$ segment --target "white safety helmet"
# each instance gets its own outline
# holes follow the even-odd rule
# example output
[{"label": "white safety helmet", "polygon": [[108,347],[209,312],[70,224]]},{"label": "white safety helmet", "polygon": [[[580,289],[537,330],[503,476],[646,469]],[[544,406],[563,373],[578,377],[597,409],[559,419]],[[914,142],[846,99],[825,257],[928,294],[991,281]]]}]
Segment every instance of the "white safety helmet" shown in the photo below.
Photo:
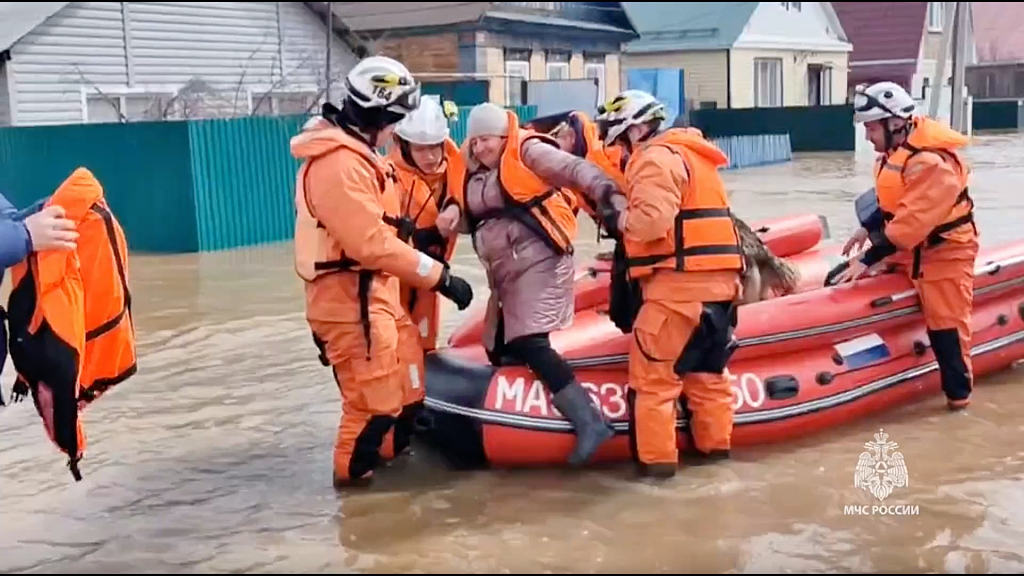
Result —
[{"label": "white safety helmet", "polygon": [[449,130],[448,119],[442,106],[434,98],[422,98],[419,107],[403,119],[397,126],[395,131],[396,135],[409,143],[427,145],[442,144],[449,136]]},{"label": "white safety helmet", "polygon": [[411,113],[419,105],[420,95],[420,85],[406,67],[396,60],[383,56],[371,56],[360,61],[348,73],[345,83],[348,98],[358,106],[364,109],[380,108],[403,115]]},{"label": "white safety helmet", "polygon": [[854,121],[859,124],[894,117],[910,119],[916,110],[916,103],[909,93],[899,85],[893,82],[886,81],[876,83],[869,86],[859,85],[855,90],[853,102],[854,110]]},{"label": "white safety helmet", "polygon": [[666,116],[665,106],[652,95],[646,92],[638,90],[626,90],[599,107],[597,121],[601,126],[604,133],[604,141],[606,145],[610,145],[626,132],[630,126],[645,124],[653,120],[665,120]]}]

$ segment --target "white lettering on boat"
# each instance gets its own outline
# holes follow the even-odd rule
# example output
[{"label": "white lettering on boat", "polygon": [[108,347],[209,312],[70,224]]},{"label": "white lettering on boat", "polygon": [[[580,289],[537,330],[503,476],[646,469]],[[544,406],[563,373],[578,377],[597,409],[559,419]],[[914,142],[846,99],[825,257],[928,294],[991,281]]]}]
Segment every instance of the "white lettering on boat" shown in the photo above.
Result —
[{"label": "white lettering on boat", "polygon": [[[511,378],[500,374],[497,378],[493,410],[545,417],[563,417],[553,403],[551,395],[540,380],[533,380],[528,386],[524,377]],[[603,383],[581,382],[581,384],[590,394],[592,402],[601,409],[606,418],[617,420],[627,418],[628,408],[626,398],[626,385],[610,382]]]},{"label": "white lettering on boat", "polygon": [[739,410],[745,406],[757,409],[762,406],[766,400],[766,393],[764,385],[758,376],[753,373],[746,373],[734,374],[727,371],[728,377],[732,391],[733,397],[733,410]]}]

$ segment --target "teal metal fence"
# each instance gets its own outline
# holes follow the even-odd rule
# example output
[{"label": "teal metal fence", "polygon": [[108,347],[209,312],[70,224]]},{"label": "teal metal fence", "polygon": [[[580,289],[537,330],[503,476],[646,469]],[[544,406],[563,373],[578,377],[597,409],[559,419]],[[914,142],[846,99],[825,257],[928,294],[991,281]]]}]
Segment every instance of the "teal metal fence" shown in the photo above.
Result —
[{"label": "teal metal fence", "polygon": [[[112,209],[121,221],[132,251],[172,253],[219,250],[288,240],[292,237],[294,224],[293,196],[298,162],[290,155],[289,139],[299,132],[307,116],[290,116],[191,121],[0,128],[0,191],[19,209],[49,194],[78,166],[88,167],[103,184]],[[792,155],[788,134],[728,136],[713,139],[730,158],[730,169],[790,160]],[[470,108],[460,108],[458,118],[451,123],[451,136],[459,146],[464,142]],[[524,123],[536,117],[536,106],[513,108]]]},{"label": "teal metal fence", "polygon": [[[293,194],[298,163],[289,152],[289,138],[298,133],[307,116],[283,116],[173,122],[153,122],[0,128],[0,192],[20,209],[51,193],[78,165],[88,167],[102,183],[112,209],[122,223],[131,251],[169,253],[219,250],[287,240],[292,237],[294,224]],[[464,107],[451,125],[453,140],[462,145],[470,108]],[[536,106],[512,108],[524,122],[536,117]]]}]

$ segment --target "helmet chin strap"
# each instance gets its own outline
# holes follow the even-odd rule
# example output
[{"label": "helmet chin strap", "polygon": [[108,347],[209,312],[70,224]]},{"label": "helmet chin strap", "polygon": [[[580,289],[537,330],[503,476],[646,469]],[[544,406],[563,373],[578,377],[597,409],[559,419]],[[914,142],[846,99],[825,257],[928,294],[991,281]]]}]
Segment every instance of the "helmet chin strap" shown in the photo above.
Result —
[{"label": "helmet chin strap", "polygon": [[886,151],[892,151],[899,145],[895,143],[895,136],[900,135],[904,136],[904,142],[909,132],[910,125],[909,121],[905,122],[902,127],[895,130],[890,129],[888,119],[883,125],[884,142]]}]

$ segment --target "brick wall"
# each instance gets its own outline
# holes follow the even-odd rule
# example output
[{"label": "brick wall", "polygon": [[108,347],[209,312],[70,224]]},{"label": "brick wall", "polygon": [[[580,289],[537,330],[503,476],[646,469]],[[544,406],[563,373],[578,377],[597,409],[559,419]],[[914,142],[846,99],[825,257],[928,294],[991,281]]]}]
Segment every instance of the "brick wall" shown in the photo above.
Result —
[{"label": "brick wall", "polygon": [[456,33],[439,34],[389,39],[385,39],[381,44],[382,53],[403,62],[413,74],[428,72],[459,72],[459,54],[458,37]]}]

